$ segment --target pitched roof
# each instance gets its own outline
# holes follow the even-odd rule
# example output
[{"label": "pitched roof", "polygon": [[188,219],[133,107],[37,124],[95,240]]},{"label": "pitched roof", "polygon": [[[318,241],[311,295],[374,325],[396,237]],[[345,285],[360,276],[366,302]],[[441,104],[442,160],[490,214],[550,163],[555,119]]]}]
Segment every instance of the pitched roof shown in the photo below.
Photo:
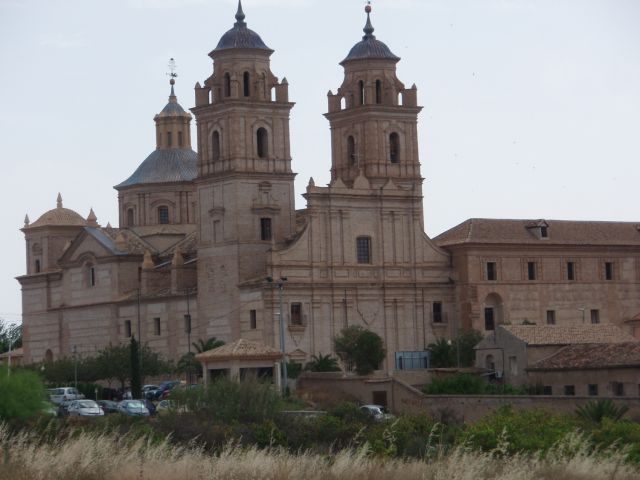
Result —
[{"label": "pitched roof", "polygon": [[551,356],[531,365],[527,370],[573,370],[588,369],[617,368],[640,367],[640,341],[610,344],[592,344],[570,345],[563,348]]},{"label": "pitched roof", "polygon": [[614,325],[602,324],[589,324],[585,325],[562,326],[548,325],[503,325],[498,327],[505,330],[529,345],[554,345],[587,344],[619,343],[633,341],[634,337]]},{"label": "pitched roof", "polygon": [[[583,221],[508,219],[476,219],[467,220],[434,238],[434,242],[439,246],[482,243],[487,244],[539,244],[586,245],[640,245],[640,223],[625,222]],[[540,238],[535,230],[543,224],[547,227],[548,238]]]},{"label": "pitched roof", "polygon": [[[21,357],[24,355],[22,347],[16,349],[11,351],[11,356],[12,358],[16,357]],[[9,353],[7,350],[7,352],[0,354],[0,358],[2,359],[7,358],[9,357]]]},{"label": "pitched roof", "polygon": [[236,341],[209,351],[197,354],[195,358],[200,361],[220,361],[236,359],[239,360],[276,360],[282,357],[282,352],[274,348],[258,342],[255,342],[244,339],[240,339]]}]

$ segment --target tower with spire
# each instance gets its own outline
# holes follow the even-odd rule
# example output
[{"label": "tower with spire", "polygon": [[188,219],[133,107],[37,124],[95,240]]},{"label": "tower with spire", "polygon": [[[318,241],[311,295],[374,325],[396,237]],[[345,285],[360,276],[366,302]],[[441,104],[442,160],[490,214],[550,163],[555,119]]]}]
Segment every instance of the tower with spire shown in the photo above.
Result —
[{"label": "tower with spire", "polygon": [[241,2],[239,1],[234,25],[220,39],[216,47],[209,55],[213,61],[213,74],[201,84],[195,86],[195,106],[192,110],[196,118],[198,135],[198,161],[197,196],[199,205],[198,234],[198,300],[199,316],[208,335],[215,335],[229,341],[240,337],[239,285],[248,282],[263,280],[266,275],[266,253],[275,246],[282,245],[293,232],[295,227],[294,176],[292,171],[289,135],[289,117],[293,103],[289,102],[287,80],[279,81],[270,68],[270,58],[273,52],[255,31],[248,28]]},{"label": "tower with spire", "polygon": [[325,115],[331,123],[332,143],[332,180],[339,179],[349,186],[361,174],[369,180],[374,187],[382,187],[390,178],[396,185],[411,189],[420,194],[422,182],[418,152],[417,125],[417,116],[421,109],[417,104],[417,90],[415,86],[407,90],[396,74],[396,65],[400,60],[387,45],[376,38],[371,19],[371,6],[367,5],[365,10],[367,17],[362,40],[353,46],[346,58],[341,63],[345,73],[344,80],[336,94],[328,93],[329,112]]}]

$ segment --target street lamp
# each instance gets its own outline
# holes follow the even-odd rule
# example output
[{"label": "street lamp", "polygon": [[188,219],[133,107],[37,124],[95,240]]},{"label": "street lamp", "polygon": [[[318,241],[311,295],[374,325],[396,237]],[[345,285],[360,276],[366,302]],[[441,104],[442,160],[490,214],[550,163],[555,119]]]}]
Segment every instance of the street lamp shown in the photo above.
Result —
[{"label": "street lamp", "polygon": [[279,311],[280,343],[282,354],[282,392],[285,397],[287,390],[287,385],[288,377],[286,357],[284,325],[283,304],[283,294],[284,284],[287,280],[287,278],[281,276],[279,280],[275,280],[271,277],[267,277],[266,279],[273,288],[277,288],[279,292]]}]

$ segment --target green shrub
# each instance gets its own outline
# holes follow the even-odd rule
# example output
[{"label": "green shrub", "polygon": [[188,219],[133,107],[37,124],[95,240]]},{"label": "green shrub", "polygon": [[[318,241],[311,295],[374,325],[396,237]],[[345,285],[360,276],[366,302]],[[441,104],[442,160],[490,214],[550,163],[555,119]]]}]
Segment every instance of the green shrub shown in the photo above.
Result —
[{"label": "green shrub", "polygon": [[478,395],[485,394],[488,388],[488,383],[483,378],[468,374],[458,374],[454,376],[442,378],[435,378],[428,384],[423,387],[424,393],[432,395],[446,394],[467,395]]},{"label": "green shrub", "polygon": [[614,420],[620,420],[625,415],[629,408],[627,405],[616,406],[611,399],[601,399],[603,400],[591,401],[576,409],[576,414],[582,419],[594,423],[599,424],[606,418]]},{"label": "green shrub", "polygon": [[343,329],[340,333],[334,340],[334,347],[337,354],[348,365],[354,364],[358,374],[363,375],[367,375],[376,370],[384,358],[386,354],[383,341],[381,337],[375,333],[360,326],[354,325]]},{"label": "green shrub", "polygon": [[12,371],[10,375],[4,367],[0,371],[0,419],[7,420],[11,420],[15,419],[22,420],[35,416],[42,411],[46,400],[45,391],[43,384],[39,376],[32,372],[21,370]]},{"label": "green shrub", "polygon": [[311,361],[306,364],[304,369],[307,371],[316,372],[336,372],[341,371],[340,367],[336,358],[329,355],[324,355],[320,353],[319,356],[313,355]]},{"label": "green shrub", "polygon": [[179,389],[172,391],[171,397],[179,407],[183,407],[192,412],[201,412],[214,423],[229,424],[237,422],[246,423],[260,423],[266,420],[275,418],[282,409],[281,395],[269,384],[256,381],[249,381],[237,382],[226,379],[220,379],[210,384],[205,388],[199,388],[183,390]]},{"label": "green shrub", "polygon": [[592,440],[597,446],[608,447],[615,444],[628,449],[628,459],[636,464],[640,464],[640,424],[635,422],[627,421],[618,421],[604,416],[601,423],[594,429],[590,432]]},{"label": "green shrub", "polygon": [[506,441],[506,453],[527,452],[525,453],[545,452],[578,428],[575,418],[567,415],[557,415],[545,410],[530,410],[516,411],[507,406],[469,426],[460,436],[459,441],[472,447],[487,451],[493,450]]}]

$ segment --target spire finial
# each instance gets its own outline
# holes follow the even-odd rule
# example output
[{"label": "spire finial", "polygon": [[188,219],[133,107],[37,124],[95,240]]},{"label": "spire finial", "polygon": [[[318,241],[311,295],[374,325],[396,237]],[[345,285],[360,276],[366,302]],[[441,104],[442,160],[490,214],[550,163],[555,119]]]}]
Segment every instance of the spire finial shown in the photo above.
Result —
[{"label": "spire finial", "polygon": [[367,21],[365,26],[363,30],[365,34],[365,35],[362,40],[371,39],[375,39],[375,38],[374,34],[373,36],[374,28],[371,23],[370,14],[372,10],[371,3],[371,1],[368,1],[366,6],[365,7],[365,11],[367,15]]},{"label": "spire finial", "polygon": [[177,67],[174,58],[170,58],[170,60],[168,64],[169,72],[166,74],[171,77],[170,82],[171,87],[170,100],[175,100],[175,94],[174,90],[175,80],[178,76],[176,72]]},{"label": "spire finial", "polygon": [[57,201],[57,208],[61,208],[63,207],[61,194],[59,193],[58,192]]},{"label": "spire finial", "polygon": [[244,22],[245,16],[245,15],[242,8],[241,0],[239,0],[238,3],[238,8],[237,12],[235,16],[236,20],[235,26],[241,27],[245,27],[246,26],[246,22]]}]

